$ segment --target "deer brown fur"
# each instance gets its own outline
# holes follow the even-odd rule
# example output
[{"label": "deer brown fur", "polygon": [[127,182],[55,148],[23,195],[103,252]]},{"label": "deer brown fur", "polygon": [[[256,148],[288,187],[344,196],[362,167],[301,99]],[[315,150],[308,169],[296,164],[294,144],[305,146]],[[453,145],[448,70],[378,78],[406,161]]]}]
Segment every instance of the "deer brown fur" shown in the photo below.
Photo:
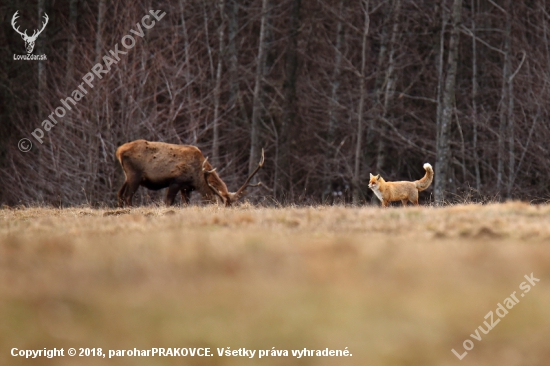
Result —
[{"label": "deer brown fur", "polygon": [[263,165],[263,150],[262,158],[258,167],[237,192],[229,192],[226,185],[197,147],[188,145],[178,145],[159,142],[151,142],[143,140],[137,140],[125,144],[119,147],[116,152],[116,156],[124,171],[126,179],[118,194],[119,206],[132,205],[132,198],[140,185],[152,190],[168,188],[165,204],[172,205],[178,192],[180,191],[184,204],[189,204],[191,192],[196,191],[201,194],[203,201],[214,201],[215,194],[220,197],[226,206],[230,206],[244,195],[245,189],[250,186],[260,186],[247,184]]}]

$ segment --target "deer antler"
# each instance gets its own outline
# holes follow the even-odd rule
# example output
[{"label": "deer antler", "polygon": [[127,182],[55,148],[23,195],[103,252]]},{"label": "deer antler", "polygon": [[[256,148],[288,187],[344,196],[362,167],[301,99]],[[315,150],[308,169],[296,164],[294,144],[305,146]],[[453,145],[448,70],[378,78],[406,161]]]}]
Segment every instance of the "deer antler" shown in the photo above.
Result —
[{"label": "deer antler", "polygon": [[260,161],[257,167],[252,173],[246,180],[244,184],[238,190],[234,195],[238,198],[246,188],[251,187],[258,187],[262,185],[262,183],[260,182],[256,184],[248,184],[250,181],[263,166],[264,162],[264,149],[262,149],[262,152]]},{"label": "deer antler", "polygon": [[16,29],[16,20],[19,16],[18,11],[13,15],[11,24],[14,30],[21,35],[24,39],[29,40],[33,40],[37,38],[42,32],[45,28],[49,20],[49,18],[45,12],[44,14],[44,21],[41,29],[39,30],[34,30],[32,36],[28,36],[26,32],[27,30],[24,32],[19,31],[19,27],[18,25]]},{"label": "deer antler", "polygon": [[20,31],[19,32],[19,27],[18,25],[16,29],[16,19],[19,17],[18,12],[17,10],[16,12],[12,18],[11,24],[14,30],[22,36],[28,38],[28,36],[26,33],[26,29],[24,33]]},{"label": "deer antler", "polygon": [[203,161],[202,167],[202,171],[204,175],[205,180],[207,184],[214,193],[221,198],[224,203],[227,204],[226,200],[219,191],[219,190],[209,183],[208,176],[216,171],[216,168],[209,170],[206,169],[205,164],[207,163],[208,157]]},{"label": "deer antler", "polygon": [[44,14],[44,18],[45,20],[41,29],[39,30],[35,30],[30,38],[37,38],[42,32],[45,28],[49,20],[49,18],[45,12]]}]

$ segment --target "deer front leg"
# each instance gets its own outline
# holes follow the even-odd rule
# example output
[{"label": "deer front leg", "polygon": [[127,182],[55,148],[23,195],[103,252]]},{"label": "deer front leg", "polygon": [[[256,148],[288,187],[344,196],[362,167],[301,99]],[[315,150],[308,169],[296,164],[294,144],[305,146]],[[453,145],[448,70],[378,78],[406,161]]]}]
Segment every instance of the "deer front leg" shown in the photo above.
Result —
[{"label": "deer front leg", "polygon": [[184,205],[189,205],[190,201],[191,191],[186,189],[181,189],[181,193],[182,201]]},{"label": "deer front leg", "polygon": [[179,190],[180,192],[180,185],[176,184],[171,184],[168,188],[167,194],[166,197],[165,202],[167,206],[170,206],[174,204],[175,198],[178,192]]}]

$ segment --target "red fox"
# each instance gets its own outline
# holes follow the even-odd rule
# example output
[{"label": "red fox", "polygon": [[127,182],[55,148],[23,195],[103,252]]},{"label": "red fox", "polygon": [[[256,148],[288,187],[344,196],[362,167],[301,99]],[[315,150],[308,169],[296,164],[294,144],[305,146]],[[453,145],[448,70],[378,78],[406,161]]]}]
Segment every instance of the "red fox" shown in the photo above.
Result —
[{"label": "red fox", "polygon": [[401,201],[405,207],[408,201],[418,206],[418,192],[425,190],[430,186],[433,180],[434,174],[432,167],[429,163],[425,163],[423,166],[426,171],[425,175],[422,179],[412,182],[407,181],[391,182],[386,182],[379,174],[376,176],[370,174],[369,187],[380,200],[383,207],[388,207],[390,202],[397,201]]}]

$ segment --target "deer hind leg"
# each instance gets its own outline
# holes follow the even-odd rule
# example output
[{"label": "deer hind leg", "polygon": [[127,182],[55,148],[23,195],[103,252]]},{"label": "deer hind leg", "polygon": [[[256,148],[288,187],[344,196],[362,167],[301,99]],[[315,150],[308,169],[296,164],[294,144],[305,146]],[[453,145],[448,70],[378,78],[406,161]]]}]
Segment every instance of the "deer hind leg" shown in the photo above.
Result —
[{"label": "deer hind leg", "polygon": [[166,197],[165,202],[167,206],[170,206],[174,204],[175,198],[178,192],[181,188],[180,185],[176,184],[171,184],[168,188],[168,189]]},{"label": "deer hind leg", "polygon": [[117,196],[118,200],[118,205],[119,207],[123,207],[124,205],[124,198],[125,192],[128,186],[128,184],[126,180],[118,192]]},{"label": "deer hind leg", "polygon": [[132,200],[133,196],[139,187],[141,178],[138,176],[127,177],[126,187],[123,193],[124,199],[125,204],[128,206],[132,206]]}]

